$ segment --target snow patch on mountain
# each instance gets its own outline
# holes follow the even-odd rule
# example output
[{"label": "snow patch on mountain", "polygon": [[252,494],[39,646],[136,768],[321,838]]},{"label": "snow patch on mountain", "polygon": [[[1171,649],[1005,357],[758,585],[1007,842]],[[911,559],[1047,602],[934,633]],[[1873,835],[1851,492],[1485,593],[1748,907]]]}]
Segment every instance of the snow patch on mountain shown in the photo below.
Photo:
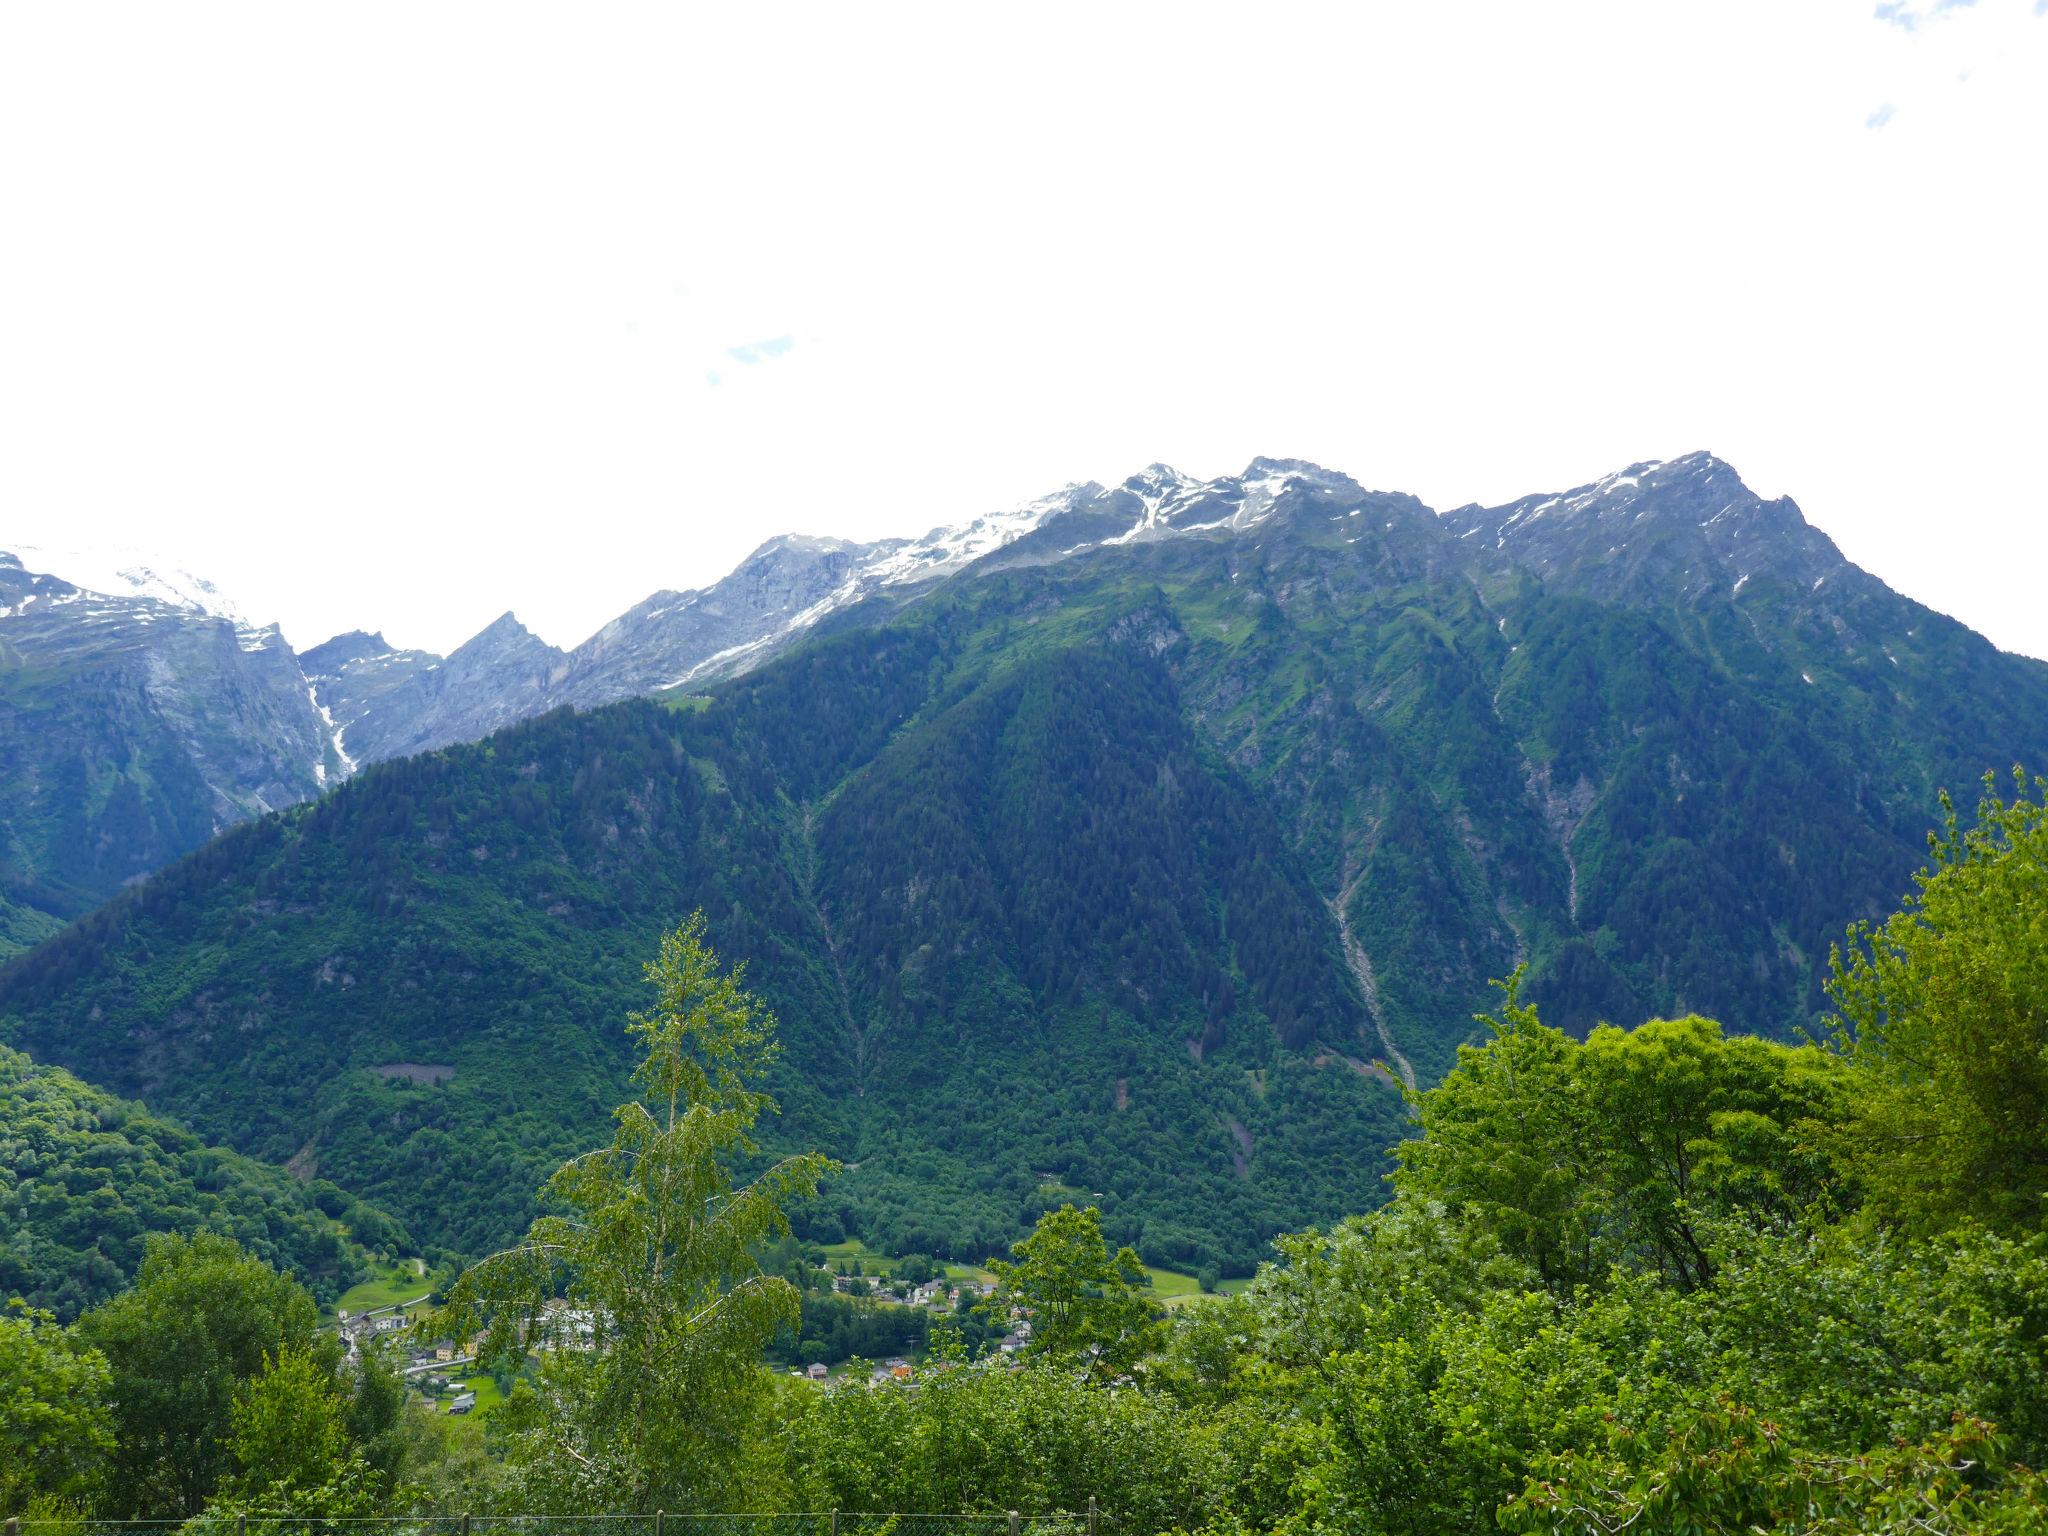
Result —
[{"label": "snow patch on mountain", "polygon": [[861,569],[865,584],[892,586],[944,576],[1035,531],[1050,516],[1069,505],[1075,486],[998,512],[981,515],[965,523],[942,526],[909,543],[884,549]]},{"label": "snow patch on mountain", "polygon": [[139,598],[228,620],[240,627],[258,628],[240,604],[210,581],[186,570],[173,561],[141,553],[46,543],[16,543],[3,546],[14,554],[25,569],[54,576],[86,592],[114,598]]}]

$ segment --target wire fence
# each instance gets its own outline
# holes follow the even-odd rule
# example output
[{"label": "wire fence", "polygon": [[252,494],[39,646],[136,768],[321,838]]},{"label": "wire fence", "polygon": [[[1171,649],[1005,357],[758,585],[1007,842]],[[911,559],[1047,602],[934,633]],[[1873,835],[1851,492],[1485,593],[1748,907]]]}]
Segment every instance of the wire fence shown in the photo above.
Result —
[{"label": "wire fence", "polygon": [[650,1515],[502,1515],[344,1518],[201,1515],[188,1520],[112,1520],[24,1517],[7,1519],[1,1536],[556,1536],[1099,1536],[1109,1536],[1116,1525],[1092,1500],[1087,1510],[1042,1512],[1007,1511],[943,1514],[908,1512],[830,1511],[755,1513],[657,1513]]}]

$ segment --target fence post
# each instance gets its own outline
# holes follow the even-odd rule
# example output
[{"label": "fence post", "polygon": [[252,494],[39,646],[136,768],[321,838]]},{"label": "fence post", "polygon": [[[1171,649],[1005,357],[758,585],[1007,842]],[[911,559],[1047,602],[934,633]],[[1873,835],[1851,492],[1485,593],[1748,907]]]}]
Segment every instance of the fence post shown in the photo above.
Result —
[{"label": "fence post", "polygon": [[17,1517],[6,1517],[4,1525],[5,1536],[19,1536],[19,1521]]},{"label": "fence post", "polygon": [[654,1525],[654,1536],[663,1536],[663,1527],[665,1519],[665,1511],[658,1509],[656,1513]]},{"label": "fence post", "polygon": [[1008,1536],[1019,1536],[1020,1524],[1020,1516],[1018,1511],[1012,1509],[1008,1514],[1007,1526],[1008,1530]]},{"label": "fence post", "polygon": [[238,1515],[236,1519],[236,1536],[246,1536],[247,1517],[245,1515]]},{"label": "fence post", "polygon": [[1088,1501],[1087,1522],[1087,1536],[1097,1536],[1098,1510],[1097,1496],[1091,1494]]},{"label": "fence post", "polygon": [[460,1516],[459,1527],[459,1536],[470,1536],[471,1516],[467,1511]]},{"label": "fence post", "polygon": [[830,1524],[831,1536],[839,1536],[840,1528],[840,1512],[836,1509],[831,1512]]}]

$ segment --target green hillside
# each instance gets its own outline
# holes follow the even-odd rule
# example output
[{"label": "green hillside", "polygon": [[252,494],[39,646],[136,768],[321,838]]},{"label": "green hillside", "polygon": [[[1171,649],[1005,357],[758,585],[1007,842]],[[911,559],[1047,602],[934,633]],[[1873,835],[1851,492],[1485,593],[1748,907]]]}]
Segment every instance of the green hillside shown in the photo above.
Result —
[{"label": "green hillside", "polygon": [[2048,759],[2048,667],[2006,655],[1854,570],[1803,522],[1787,562],[1826,560],[1827,579],[1615,586],[1566,546],[1519,563],[1413,502],[1328,477],[1300,483],[1256,529],[1039,557],[1068,534],[1054,525],[964,578],[841,614],[805,646],[707,697],[547,715],[477,744],[374,767],[323,800],[234,830],[0,971],[0,1034],[259,1157],[333,1180],[398,1215],[427,1247],[473,1254],[518,1230],[541,1175],[598,1131],[625,1082],[623,1020],[655,934],[695,908],[783,1020],[775,1145],[820,1146],[849,1165],[804,1220],[810,1236],[979,1260],[1059,1198],[1081,1194],[1152,1264],[1246,1272],[1272,1232],[1375,1205],[1404,1108],[1377,1060],[1432,1082],[1450,1066],[1495,978],[1524,960],[1546,1017],[1569,1027],[1696,1012],[1781,1038],[1813,1019],[1828,946],[1849,919],[1882,911],[1919,860],[1936,790],[2009,761]]},{"label": "green hillside", "polygon": [[364,1247],[403,1243],[403,1233],[387,1218],[327,1185],[301,1186],[288,1175],[202,1141],[189,1131],[13,1050],[0,1047],[0,1297],[18,1297],[68,1318],[117,1294],[135,1278],[149,1234],[213,1232],[228,1235],[324,1297],[333,1297],[365,1270]]},{"label": "green hillside", "polygon": [[600,1126],[625,1079],[623,1014],[642,1000],[632,978],[656,931],[697,906],[783,1018],[780,1138],[822,1144],[854,1166],[817,1220],[856,1227],[886,1247],[980,1257],[1030,1219],[1048,1173],[1093,1192],[1161,1258],[1254,1257],[1278,1226],[1374,1200],[1401,1105],[1391,1089],[1316,1046],[1322,1030],[1361,1050],[1335,938],[1269,815],[1190,733],[1164,666],[1123,646],[1051,651],[949,690],[944,640],[917,630],[824,643],[695,714],[642,704],[546,717],[481,744],[373,769],[326,800],[234,831],[13,965],[6,978],[8,1030],[263,1157],[332,1178],[401,1215],[424,1242],[472,1252],[523,1220],[537,1176]]}]

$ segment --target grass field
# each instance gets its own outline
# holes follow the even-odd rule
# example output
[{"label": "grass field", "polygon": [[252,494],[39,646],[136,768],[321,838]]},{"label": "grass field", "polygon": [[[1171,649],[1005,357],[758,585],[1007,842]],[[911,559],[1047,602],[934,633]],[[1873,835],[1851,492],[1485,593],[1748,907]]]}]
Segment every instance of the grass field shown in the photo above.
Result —
[{"label": "grass field", "polygon": [[900,1260],[896,1257],[880,1254],[856,1238],[820,1247],[826,1262],[835,1272],[842,1263],[851,1267],[857,1260],[863,1274],[871,1277],[892,1275]]},{"label": "grass field", "polygon": [[1163,1300],[1171,1304],[1176,1301],[1182,1301],[1200,1294],[1199,1283],[1195,1276],[1148,1265],[1146,1271],[1150,1281],[1150,1289]]},{"label": "grass field", "polygon": [[1225,1295],[1240,1293],[1252,1283],[1249,1278],[1224,1279],[1219,1281],[1216,1293],[1202,1293],[1196,1276],[1146,1265],[1151,1291],[1168,1307],[1175,1307],[1202,1300],[1208,1294]]},{"label": "grass field", "polygon": [[[841,1263],[851,1266],[857,1259],[864,1275],[870,1277],[891,1277],[902,1261],[900,1257],[883,1254],[870,1248],[858,1239],[849,1239],[839,1243],[819,1246],[826,1264],[836,1272]],[[993,1279],[989,1271],[978,1266],[946,1262],[940,1266],[943,1277],[952,1282],[969,1281],[985,1283]]]},{"label": "grass field", "polygon": [[417,1272],[416,1261],[399,1261],[385,1267],[375,1276],[352,1287],[339,1298],[336,1306],[354,1314],[411,1300],[428,1294],[431,1285]]},{"label": "grass field", "polygon": [[482,1375],[464,1379],[462,1383],[463,1390],[476,1392],[476,1404],[473,1414],[481,1415],[504,1401],[504,1395],[499,1389],[493,1377]]}]

